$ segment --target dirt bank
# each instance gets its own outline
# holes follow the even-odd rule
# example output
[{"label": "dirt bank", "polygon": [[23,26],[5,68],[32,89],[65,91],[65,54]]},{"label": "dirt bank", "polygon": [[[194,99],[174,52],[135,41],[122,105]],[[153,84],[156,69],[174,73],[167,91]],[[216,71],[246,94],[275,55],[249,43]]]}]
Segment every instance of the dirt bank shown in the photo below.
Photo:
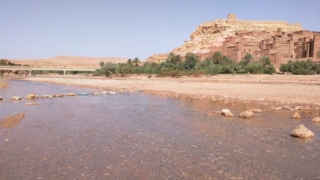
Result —
[{"label": "dirt bank", "polygon": [[146,93],[181,98],[204,99],[212,101],[220,101],[226,103],[254,103],[271,108],[274,106],[283,106],[288,105],[292,107],[302,105],[316,110],[320,109],[320,75],[304,76],[282,75],[219,75],[217,76],[195,78],[191,77],[171,78],[158,78],[154,77],[150,78],[146,76],[132,76],[124,78],[85,77],[64,76],[36,77],[32,77],[26,78],[26,80],[37,81],[67,85],[90,87],[102,90],[106,89],[133,92],[140,90]]},{"label": "dirt bank", "polygon": [[9,84],[5,81],[2,79],[0,79],[0,89],[2,89],[8,87]]}]

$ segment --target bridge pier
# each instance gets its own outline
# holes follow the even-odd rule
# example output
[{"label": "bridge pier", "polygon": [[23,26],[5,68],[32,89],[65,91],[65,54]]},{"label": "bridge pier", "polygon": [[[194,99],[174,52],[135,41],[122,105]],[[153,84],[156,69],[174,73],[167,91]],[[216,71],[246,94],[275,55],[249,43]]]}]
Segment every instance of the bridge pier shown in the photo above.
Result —
[{"label": "bridge pier", "polygon": [[63,73],[63,75],[66,75],[66,70],[64,70]]},{"label": "bridge pier", "polygon": [[32,76],[32,70],[29,70],[27,76]]}]

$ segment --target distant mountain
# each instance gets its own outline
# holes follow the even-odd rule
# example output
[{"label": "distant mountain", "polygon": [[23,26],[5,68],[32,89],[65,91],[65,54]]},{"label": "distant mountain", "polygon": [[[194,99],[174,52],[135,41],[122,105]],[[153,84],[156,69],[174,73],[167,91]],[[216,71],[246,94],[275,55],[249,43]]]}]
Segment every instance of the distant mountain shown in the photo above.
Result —
[{"label": "distant mountain", "polygon": [[87,57],[67,56],[56,56],[58,57],[39,59],[29,59],[17,60],[9,59],[10,62],[17,64],[34,66],[61,67],[79,67],[94,68],[98,68],[101,61],[106,62],[123,63],[127,62],[127,58],[116,58],[112,57],[108,58],[95,58]]}]

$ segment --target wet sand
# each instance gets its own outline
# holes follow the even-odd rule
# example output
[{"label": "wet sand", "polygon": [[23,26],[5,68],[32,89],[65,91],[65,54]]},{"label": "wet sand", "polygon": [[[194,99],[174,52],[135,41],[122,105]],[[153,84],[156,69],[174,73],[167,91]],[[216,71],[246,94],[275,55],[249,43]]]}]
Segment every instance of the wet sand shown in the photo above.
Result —
[{"label": "wet sand", "polygon": [[[0,119],[17,112],[25,112],[24,120],[10,130],[0,128],[0,180],[15,179],[315,179],[320,178],[319,166],[320,150],[320,124],[311,121],[312,116],[306,112],[300,120],[294,120],[290,117],[292,113],[287,111],[273,112],[263,112],[252,119],[243,120],[237,117],[228,118],[220,115],[212,116],[207,116],[208,112],[224,109],[227,104],[198,100],[165,98],[137,93],[118,93],[114,95],[83,96],[17,101],[5,101],[0,103]],[[0,95],[7,99],[13,94],[23,96],[28,93],[45,94],[76,92],[93,92],[97,90],[92,89],[24,81],[11,81],[10,88],[0,91]],[[289,134],[297,125],[301,123],[314,132],[316,137],[308,139],[293,138]],[[244,108],[240,105],[235,105],[232,109],[233,114],[239,114]],[[26,106],[26,102],[37,102],[37,106]]]},{"label": "wet sand", "polygon": [[194,78],[192,77],[170,78],[149,78],[146,76],[132,76],[125,78],[84,77],[66,76],[36,77],[26,78],[26,80],[60,84],[84,87],[89,87],[99,89],[109,89],[123,91],[135,92],[139,90],[149,94],[159,95],[180,98],[203,99],[211,101],[215,101],[229,103],[253,104],[263,106],[267,109],[270,109],[279,106],[290,106],[293,108],[296,106],[305,106],[316,111],[320,110],[320,75],[305,76],[283,75],[217,75],[219,76],[203,77]]}]

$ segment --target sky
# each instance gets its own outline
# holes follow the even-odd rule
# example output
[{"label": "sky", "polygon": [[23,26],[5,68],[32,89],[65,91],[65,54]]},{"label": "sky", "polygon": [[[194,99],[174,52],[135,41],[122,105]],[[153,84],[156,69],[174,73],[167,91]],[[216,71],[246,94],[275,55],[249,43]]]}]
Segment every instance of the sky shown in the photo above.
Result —
[{"label": "sky", "polygon": [[237,13],[237,19],[254,20],[280,20],[292,23],[300,22],[305,30],[320,31],[320,0],[201,0],[75,0],[0,0],[0,58],[11,59],[29,59],[48,58],[65,55],[71,56],[100,57],[138,58],[144,60],[153,54],[166,53],[183,44],[185,40],[190,40],[190,35],[200,24],[218,19],[226,19],[228,13]]}]

